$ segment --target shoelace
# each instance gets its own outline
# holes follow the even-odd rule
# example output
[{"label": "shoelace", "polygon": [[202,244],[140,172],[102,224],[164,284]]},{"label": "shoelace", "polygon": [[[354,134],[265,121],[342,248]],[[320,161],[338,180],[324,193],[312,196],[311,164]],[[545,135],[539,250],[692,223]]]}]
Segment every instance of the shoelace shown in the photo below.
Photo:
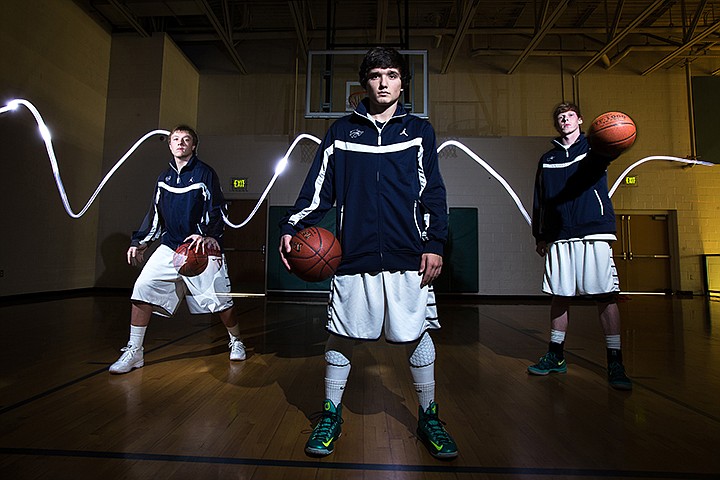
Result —
[{"label": "shoelace", "polygon": [[426,425],[428,430],[430,434],[434,437],[433,440],[439,440],[443,442],[448,442],[451,440],[449,435],[443,426],[446,424],[438,418],[430,418],[425,420]]},{"label": "shoelace", "polygon": [[618,363],[611,363],[609,366],[609,376],[612,377],[620,377],[625,376],[624,368],[622,364]]},{"label": "shoelace", "polygon": [[558,363],[552,359],[551,359],[547,354],[540,358],[539,365],[542,367],[547,367],[554,366]]},{"label": "shoelace", "polygon": [[132,347],[128,345],[122,348],[121,347],[121,352],[124,352],[122,356],[121,357],[120,361],[127,362],[131,359],[134,354],[140,350],[137,348]]},{"label": "shoelace", "polygon": [[333,429],[333,425],[338,422],[341,424],[345,421],[337,413],[325,412],[318,412],[310,416],[312,420],[319,417],[322,417],[312,432],[311,438],[321,437],[325,438],[331,434]]},{"label": "shoelace", "polygon": [[230,349],[234,348],[235,345],[237,345],[236,349],[237,348],[245,348],[245,347],[241,340],[240,342],[239,340],[237,341],[231,340],[228,345]]}]

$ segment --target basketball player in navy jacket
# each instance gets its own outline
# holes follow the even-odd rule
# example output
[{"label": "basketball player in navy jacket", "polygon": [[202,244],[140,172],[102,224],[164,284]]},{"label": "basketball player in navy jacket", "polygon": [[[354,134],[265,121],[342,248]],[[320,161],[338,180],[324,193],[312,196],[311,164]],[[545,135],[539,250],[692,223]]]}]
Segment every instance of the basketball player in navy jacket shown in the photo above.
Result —
[{"label": "basketball player in navy jacket", "polygon": [[[139,230],[134,232],[127,254],[128,264],[136,265],[142,262],[147,248],[154,240],[161,239],[161,244],[149,258],[135,283],[132,296],[130,335],[128,343],[119,359],[108,370],[114,374],[123,374],[144,366],[143,342],[146,330],[153,313],[167,317],[173,316],[180,302],[185,298],[191,314],[218,313],[229,333],[230,360],[239,361],[246,359],[245,347],[239,337],[239,325],[233,314],[233,302],[230,296],[230,283],[222,251],[222,239],[224,228],[222,212],[225,202],[216,172],[195,155],[198,139],[196,132],[187,125],[178,125],[170,134],[168,142],[172,155],[169,168],[158,176],[151,206]],[[174,251],[181,243],[191,242],[189,248],[219,253],[209,256],[208,265],[201,274],[190,277],[181,275],[173,264]]]},{"label": "basketball player in navy jacket", "polygon": [[438,418],[434,373],[435,347],[428,331],[439,328],[432,282],[441,273],[443,248],[447,235],[447,208],[445,187],[439,170],[434,130],[428,122],[406,112],[399,100],[409,75],[404,59],[395,49],[377,47],[367,52],[359,71],[360,82],[368,94],[353,113],[336,121],[329,129],[318,151],[295,204],[281,222],[280,254],[287,269],[291,270],[285,256],[290,250],[290,239],[295,232],[318,223],[332,206],[336,205],[337,236],[341,242],[343,257],[331,284],[327,329],[331,333],[326,348],[325,399],[322,417],[312,432],[305,449],[308,454],[322,456],[332,453],[341,429],[342,396],[350,370],[353,346],[359,340],[377,340],[384,334],[386,341],[407,345],[410,367],[419,403],[418,434],[433,455],[442,458],[457,457],[457,446]]},{"label": "basketball player in navy jacket", "polygon": [[569,320],[569,302],[575,296],[589,296],[596,301],[600,320],[606,338],[609,384],[615,389],[632,390],[632,383],[625,373],[621,354],[620,315],[616,298],[620,288],[612,255],[611,243],[616,240],[615,214],[609,197],[607,185],[607,167],[612,159],[598,155],[592,151],[581,129],[583,121],[579,108],[571,103],[561,103],[554,111],[554,124],[560,136],[553,141],[554,148],[542,156],[537,170],[534,197],[532,229],[536,242],[536,252],[545,258],[543,291],[552,295],[550,341],[548,351],[537,363],[528,367],[528,373],[536,375],[546,375],[550,373],[565,373],[567,369],[564,353],[564,342]]}]

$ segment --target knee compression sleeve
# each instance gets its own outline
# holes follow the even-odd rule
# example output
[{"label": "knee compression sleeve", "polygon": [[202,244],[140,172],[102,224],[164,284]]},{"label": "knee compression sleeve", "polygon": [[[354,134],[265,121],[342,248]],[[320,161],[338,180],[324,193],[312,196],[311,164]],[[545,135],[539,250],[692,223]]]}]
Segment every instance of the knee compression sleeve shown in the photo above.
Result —
[{"label": "knee compression sleeve", "polygon": [[434,363],[436,356],[434,343],[429,334],[425,332],[413,350],[409,358],[409,362],[412,367],[419,368],[428,366]]},{"label": "knee compression sleeve", "polygon": [[327,364],[339,367],[344,367],[349,365],[351,361],[353,348],[355,343],[353,340],[333,335],[331,335],[326,345],[325,358]]},{"label": "knee compression sleeve", "polygon": [[413,380],[414,387],[418,396],[418,403],[424,412],[435,399],[435,389],[434,362],[436,357],[434,344],[429,334],[426,332],[417,343],[410,356],[409,355],[410,370]]},{"label": "knee compression sleeve", "polygon": [[327,364],[332,366],[339,367],[345,367],[350,364],[350,360],[344,355],[340,352],[336,350],[327,350],[325,353],[325,359]]},{"label": "knee compression sleeve", "polygon": [[354,343],[353,341],[331,335],[326,346],[325,357],[326,362],[325,377],[325,397],[333,402],[336,406],[341,403],[346,383],[351,369],[350,360]]}]

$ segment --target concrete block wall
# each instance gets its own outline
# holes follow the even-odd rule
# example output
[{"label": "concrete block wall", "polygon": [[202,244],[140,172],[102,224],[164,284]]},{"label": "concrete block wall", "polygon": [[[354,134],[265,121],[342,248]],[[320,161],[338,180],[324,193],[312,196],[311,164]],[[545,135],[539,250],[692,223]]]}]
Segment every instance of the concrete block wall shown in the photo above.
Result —
[{"label": "concrete block wall", "polygon": [[[19,0],[3,1],[3,26],[0,31],[0,105],[14,98],[26,98],[39,109],[52,135],[60,173],[72,209],[78,213],[86,203],[100,181],[111,42],[110,36],[91,19],[71,2],[30,2]],[[16,111],[0,114],[0,136],[3,145],[0,160],[3,171],[3,186],[0,190],[0,201],[3,206],[2,229],[8,245],[0,251],[0,295],[91,287],[95,280],[95,258],[98,209],[96,204],[79,220],[70,218],[64,210],[56,187],[47,153],[34,120],[29,111],[20,106]]]},{"label": "concrete block wall", "polygon": [[[303,118],[305,75],[293,65],[276,65],[279,56],[272,57],[268,73],[232,74],[199,74],[168,37],[112,37],[69,1],[42,4],[9,0],[3,5],[10,20],[0,32],[0,54],[5,65],[14,65],[0,72],[3,97],[26,97],[37,103],[54,133],[61,169],[73,207],[81,207],[112,164],[145,132],[183,122],[195,124],[201,135],[200,155],[225,178],[246,172],[256,179],[246,197],[260,194],[279,159],[298,133],[307,132],[322,137],[332,121]],[[687,156],[690,152],[685,71],[675,66],[644,76],[638,74],[655,60],[638,57],[609,71],[594,65],[573,82],[572,75],[582,61],[530,58],[513,75],[506,74],[511,59],[476,59],[460,53],[447,74],[439,74],[444,45],[437,49],[428,44],[430,62],[430,116],[440,143],[447,138],[465,142],[516,189],[526,209],[530,209],[535,164],[554,133],[550,114],[559,100],[573,100],[581,104],[587,122],[602,111],[621,110],[631,114],[639,126],[637,145],[610,166],[611,181],[635,160],[651,155]],[[147,142],[101,193],[101,203],[80,220],[70,220],[61,208],[44,151],[27,114],[0,117],[6,165],[14,180],[2,193],[3,204],[15,206],[4,213],[4,223],[21,232],[25,240],[12,256],[1,257],[0,295],[94,286],[130,286],[136,273],[123,265],[130,232],[136,228],[148,203],[154,179],[169,159],[165,142]],[[452,206],[479,208],[480,294],[539,294],[541,261],[534,252],[528,225],[500,184],[463,153],[449,151],[440,158]],[[717,194],[720,170],[703,167],[686,168],[666,162],[650,162],[637,168],[638,187],[619,188],[613,199],[617,211],[674,211],[677,215],[679,289],[702,291],[701,254],[720,252]],[[316,146],[306,140],[291,158],[291,167],[277,183],[270,196],[270,205],[292,204]],[[719,67],[720,60],[710,59],[692,72],[702,76]],[[113,72],[116,66],[131,68],[132,78]],[[53,242],[47,243],[48,231],[53,232]]]}]

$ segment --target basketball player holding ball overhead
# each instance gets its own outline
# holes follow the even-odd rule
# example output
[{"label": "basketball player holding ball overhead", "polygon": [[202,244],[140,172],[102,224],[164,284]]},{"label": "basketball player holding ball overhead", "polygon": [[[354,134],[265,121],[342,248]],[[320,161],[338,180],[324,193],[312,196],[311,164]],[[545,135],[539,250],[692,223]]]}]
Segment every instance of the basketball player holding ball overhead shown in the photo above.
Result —
[{"label": "basketball player holding ball overhead", "polygon": [[287,256],[291,250],[291,238],[297,232],[318,223],[335,203],[337,234],[342,250],[342,259],[331,281],[327,328],[330,334],[325,351],[325,391],[321,417],[306,443],[305,452],[312,457],[330,455],[341,432],[343,392],[350,372],[353,347],[360,340],[378,340],[383,334],[387,342],[405,345],[418,402],[417,434],[434,457],[452,459],[458,455],[456,444],[439,419],[434,376],[435,348],[429,331],[440,328],[432,283],[441,272],[443,248],[447,238],[448,226],[446,192],[439,169],[435,133],[430,123],[407,112],[399,100],[410,77],[403,55],[391,48],[377,47],[367,51],[359,71],[359,80],[367,94],[352,113],[333,123],[319,148],[295,204],[280,223],[282,235],[279,250],[285,267],[292,272]]},{"label": "basketball player holding ball overhead", "polygon": [[[245,347],[239,337],[239,324],[233,314],[233,302],[230,296],[230,283],[222,253],[222,239],[224,228],[222,212],[225,202],[216,172],[195,155],[198,139],[196,132],[187,125],[179,125],[173,129],[168,139],[172,157],[169,168],[159,175],[149,210],[139,230],[133,233],[127,256],[128,264],[135,265],[142,263],[146,249],[151,242],[160,238],[162,243],[149,258],[136,281],[131,298],[130,338],[120,358],[108,368],[112,374],[123,374],[144,366],[143,344],[146,330],[153,313],[166,317],[172,317],[184,297],[192,314],[218,313],[230,336],[230,360],[243,361],[246,357]],[[207,265],[200,271],[183,271],[183,265],[177,263],[178,256],[175,251],[179,246],[200,253],[209,253]]]},{"label": "basketball player holding ball overhead", "polygon": [[553,149],[543,155],[539,163],[536,177],[533,208],[532,231],[535,238],[537,253],[545,258],[543,291],[552,296],[550,341],[547,353],[541,357],[538,363],[528,367],[528,373],[535,375],[546,375],[552,373],[565,373],[567,368],[564,352],[565,337],[569,322],[569,305],[572,298],[578,296],[588,296],[594,299],[597,305],[600,322],[606,338],[608,367],[607,374],[610,386],[619,390],[632,390],[632,382],[626,375],[622,360],[620,318],[617,302],[619,287],[617,273],[612,256],[611,243],[616,240],[615,216],[607,185],[607,166],[620,153],[613,151],[613,156],[606,156],[591,148],[581,129],[583,119],[577,104],[563,103],[556,107],[553,116],[556,130],[561,135],[553,140]]}]

